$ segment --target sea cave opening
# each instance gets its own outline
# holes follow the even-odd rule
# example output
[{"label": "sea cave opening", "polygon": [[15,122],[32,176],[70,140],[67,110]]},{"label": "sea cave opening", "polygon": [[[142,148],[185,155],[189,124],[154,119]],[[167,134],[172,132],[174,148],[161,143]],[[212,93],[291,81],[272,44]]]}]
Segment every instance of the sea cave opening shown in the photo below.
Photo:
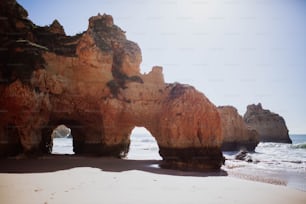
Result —
[{"label": "sea cave opening", "polygon": [[53,140],[52,152],[50,153],[55,154],[66,154],[70,155],[74,154],[73,147],[73,139],[70,128],[63,124],[59,125],[52,131],[51,139]]},{"label": "sea cave opening", "polygon": [[135,160],[162,160],[162,159],[159,154],[159,148],[156,140],[152,135],[146,128],[140,127],[135,127],[132,132],[130,138],[130,142],[131,140],[129,151],[126,157],[126,159]]}]

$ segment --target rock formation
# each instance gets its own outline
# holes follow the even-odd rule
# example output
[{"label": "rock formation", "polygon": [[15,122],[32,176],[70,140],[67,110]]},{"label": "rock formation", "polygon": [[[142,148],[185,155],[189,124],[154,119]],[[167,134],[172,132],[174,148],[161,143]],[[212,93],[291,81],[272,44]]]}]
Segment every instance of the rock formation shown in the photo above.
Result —
[{"label": "rock formation", "polygon": [[149,130],[156,139],[164,162],[164,166],[180,168],[218,169],[225,160],[220,149],[222,140],[220,118],[216,107],[201,93],[191,86],[176,83],[172,84],[165,84],[161,67],[153,67],[151,72],[144,74],[140,74],[141,50],[137,44],[126,39],[125,32],[115,25],[111,16],[107,15],[98,15],[90,18],[88,28],[84,33],[73,36],[66,36],[62,26],[56,21],[50,26],[41,27],[34,24],[27,18],[27,12],[17,3],[13,0],[5,0],[0,3],[2,24],[1,29],[1,48],[0,93],[0,155],[18,154],[22,152],[36,154],[41,152],[52,153],[52,132],[57,126],[62,124],[70,128],[73,139],[73,147],[76,154],[92,154],[121,157],[125,155],[129,148],[131,132],[135,126],[142,126]]},{"label": "rock formation", "polygon": [[285,121],[281,116],[268,110],[263,109],[261,104],[260,103],[257,105],[253,104],[247,106],[247,110],[244,116],[244,120],[247,125],[251,128],[256,130],[257,131],[259,135],[260,141],[265,142],[273,142],[288,143],[292,143],[291,139],[289,138],[288,131]]},{"label": "rock formation", "polygon": [[223,141],[222,146],[222,150],[227,151],[234,151],[246,148],[249,151],[254,151],[259,141],[258,135],[256,131],[249,128],[247,126],[244,122],[242,116],[240,116],[236,108],[235,108],[231,106],[219,106],[218,109],[221,119],[222,129]]},{"label": "rock formation", "polygon": [[62,35],[65,35],[65,32],[63,26],[57,21],[59,20],[54,20],[52,24],[51,24],[49,28],[49,32]]},{"label": "rock formation", "polygon": [[237,160],[239,160],[249,162],[253,162],[252,156],[248,153],[248,151],[241,149],[243,150],[241,150],[236,154],[234,158]]},{"label": "rock formation", "polygon": [[58,126],[53,130],[51,137],[54,138],[64,138],[69,137],[71,136],[72,138],[71,134],[71,130],[64,125],[63,124]]}]

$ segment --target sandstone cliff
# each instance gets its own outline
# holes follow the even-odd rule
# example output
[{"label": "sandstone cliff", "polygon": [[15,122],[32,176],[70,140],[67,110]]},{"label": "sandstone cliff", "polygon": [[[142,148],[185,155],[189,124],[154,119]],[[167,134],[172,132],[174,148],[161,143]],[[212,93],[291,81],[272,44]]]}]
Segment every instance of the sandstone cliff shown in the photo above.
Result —
[{"label": "sandstone cliff", "polygon": [[247,110],[244,116],[244,120],[249,127],[256,130],[257,131],[259,135],[260,141],[267,142],[293,143],[292,142],[290,138],[289,139],[288,130],[285,121],[281,116],[268,110],[263,109],[261,104],[256,105],[254,104],[247,106]]},{"label": "sandstone cliff", "polygon": [[1,19],[5,19],[4,24],[1,28],[1,42],[3,46],[1,50],[0,93],[0,155],[17,154],[22,152],[36,154],[41,152],[50,153],[52,149],[52,132],[57,126],[62,124],[70,128],[73,139],[73,146],[75,154],[95,154],[107,156],[124,156],[129,148],[131,130],[136,126],[142,126],[149,130],[157,140],[165,166],[172,167],[211,169],[218,169],[224,161],[220,148],[222,140],[220,118],[216,107],[201,93],[191,86],[179,84],[166,84],[164,80],[161,67],[153,67],[151,72],[147,74],[141,74],[140,70],[141,56],[141,50],[137,44],[126,39],[125,32],[115,25],[113,19],[110,15],[98,15],[90,18],[88,28],[84,33],[73,36],[66,36],[63,28],[58,21],[54,21],[51,25],[42,27],[34,24],[27,18],[27,12],[17,3],[13,0],[1,1]]},{"label": "sandstone cliff", "polygon": [[240,116],[236,108],[235,108],[231,106],[219,106],[218,109],[221,118],[222,130],[223,139],[222,146],[222,150],[227,151],[234,151],[242,149],[245,149],[249,151],[254,151],[256,147],[259,142],[258,133],[254,130],[249,129],[245,123],[244,122],[242,116]]}]

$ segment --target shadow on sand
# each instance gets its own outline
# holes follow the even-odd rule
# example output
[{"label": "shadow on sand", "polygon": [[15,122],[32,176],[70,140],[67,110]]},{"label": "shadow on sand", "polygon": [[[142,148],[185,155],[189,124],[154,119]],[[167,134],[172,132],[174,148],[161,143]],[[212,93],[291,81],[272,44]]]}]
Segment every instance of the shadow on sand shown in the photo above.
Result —
[{"label": "shadow on sand", "polygon": [[158,160],[133,160],[121,159],[105,157],[90,157],[71,155],[49,155],[44,157],[18,159],[14,158],[0,159],[0,173],[43,173],[54,172],[63,170],[67,170],[80,167],[88,167],[101,169],[102,171],[113,172],[121,172],[133,170],[138,170],[152,173],[168,175],[187,176],[205,177],[210,176],[226,176],[228,175],[226,171],[222,170],[211,172],[206,172],[184,171],[169,169],[159,168],[162,161]]}]

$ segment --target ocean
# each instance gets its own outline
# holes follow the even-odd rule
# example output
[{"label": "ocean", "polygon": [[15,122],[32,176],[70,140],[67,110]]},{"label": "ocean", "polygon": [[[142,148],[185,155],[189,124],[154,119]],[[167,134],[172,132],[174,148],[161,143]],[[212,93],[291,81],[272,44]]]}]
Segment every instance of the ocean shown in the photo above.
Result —
[{"label": "ocean", "polygon": [[[259,143],[254,153],[250,153],[253,162],[249,162],[237,160],[234,158],[238,151],[230,152],[223,152],[226,159],[225,165],[221,168],[229,172],[245,174],[247,176],[272,178],[276,180],[280,180],[284,182],[284,184],[290,187],[301,190],[306,191],[306,135],[289,135],[293,142],[293,144],[274,143]],[[162,160],[158,152],[159,150],[155,139],[148,133],[133,133],[131,137],[131,144],[129,153],[125,159],[136,160]],[[54,138],[53,154],[73,154],[72,145],[72,138]]]},{"label": "ocean", "polygon": [[[264,169],[279,170],[290,170],[295,172],[300,173],[306,172],[306,135],[292,135],[290,137],[294,144],[275,143],[259,143],[255,150],[255,152],[250,154],[253,160],[253,162],[249,164],[252,168]],[[234,154],[237,152],[224,152],[224,155],[230,160],[234,160]]]},{"label": "ocean", "polygon": [[254,152],[249,154],[254,162],[247,162],[234,159],[237,152],[223,152],[224,156],[226,157],[226,161],[224,166],[224,170],[239,173],[243,173],[247,175],[269,178],[282,181],[286,185],[293,188],[301,190],[306,191],[306,135],[289,135],[293,142],[292,144],[276,143],[259,143]]}]

